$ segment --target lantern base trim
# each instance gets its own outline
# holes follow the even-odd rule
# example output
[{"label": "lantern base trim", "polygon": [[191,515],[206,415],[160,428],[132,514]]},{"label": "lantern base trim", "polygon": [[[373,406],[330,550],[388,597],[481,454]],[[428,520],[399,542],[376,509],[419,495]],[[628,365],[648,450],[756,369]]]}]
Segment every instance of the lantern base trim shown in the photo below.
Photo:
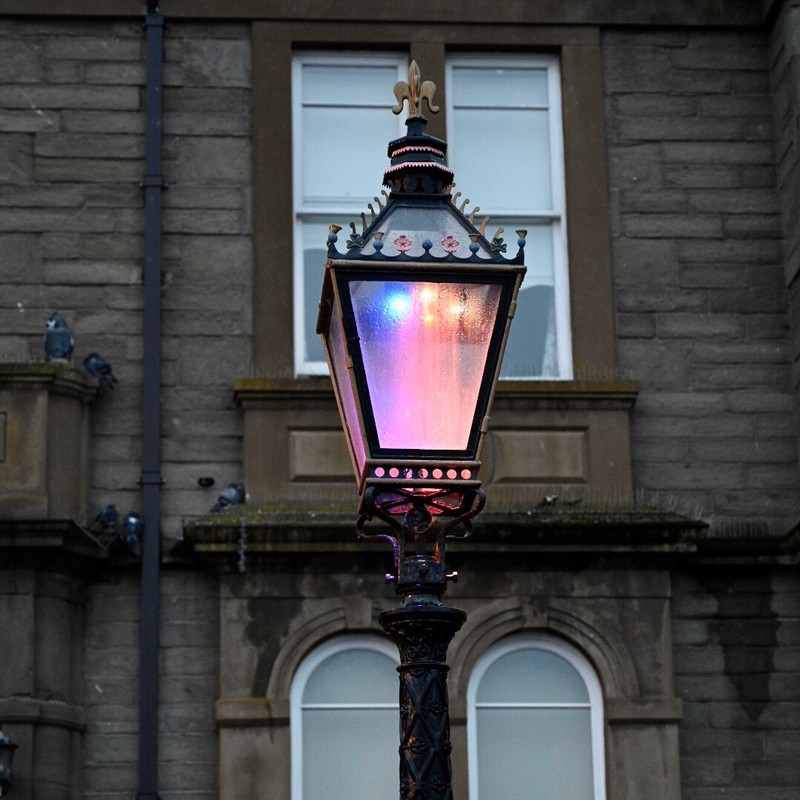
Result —
[{"label": "lantern base trim", "polygon": [[[387,541],[392,547],[394,555],[394,572],[386,575],[387,581],[395,582],[397,594],[421,593],[442,594],[448,581],[457,579],[457,573],[447,571],[445,556],[445,542],[467,539],[471,534],[471,519],[481,511],[485,503],[485,495],[479,487],[467,488],[463,487],[417,488],[404,485],[380,486],[367,487],[362,499],[361,512],[357,525],[357,532],[362,541]],[[366,525],[376,517],[391,528],[374,532]],[[452,531],[460,525],[464,531],[457,535]]]}]

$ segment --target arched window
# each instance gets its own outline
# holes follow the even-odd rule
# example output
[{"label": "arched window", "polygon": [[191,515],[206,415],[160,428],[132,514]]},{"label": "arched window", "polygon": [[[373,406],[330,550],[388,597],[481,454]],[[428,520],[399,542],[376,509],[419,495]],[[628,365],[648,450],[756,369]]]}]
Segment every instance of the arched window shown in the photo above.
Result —
[{"label": "arched window", "polygon": [[398,653],[392,644],[370,636],[344,636],[326,642],[306,657],[299,667],[293,680],[290,698],[292,781],[292,800],[351,800],[355,798],[384,798],[396,796],[398,775]]},{"label": "arched window", "polygon": [[468,729],[470,800],[605,800],[602,692],[597,676],[589,663],[579,652],[557,639],[536,635],[523,635],[508,638],[493,646],[476,663],[468,689]]}]

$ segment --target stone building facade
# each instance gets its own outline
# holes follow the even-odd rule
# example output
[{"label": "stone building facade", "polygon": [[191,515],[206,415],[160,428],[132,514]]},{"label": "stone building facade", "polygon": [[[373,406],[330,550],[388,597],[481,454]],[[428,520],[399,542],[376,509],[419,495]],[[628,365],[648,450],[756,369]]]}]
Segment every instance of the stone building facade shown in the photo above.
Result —
[{"label": "stone building facade", "polygon": [[[442,86],[451,52],[555,53],[561,73],[574,370],[570,380],[507,381],[498,390],[483,472],[489,501],[470,541],[452,546],[451,559],[462,575],[446,596],[469,615],[449,654],[454,793],[474,799],[471,681],[489,654],[512,641],[557,642],[584,661],[601,689],[594,799],[789,800],[800,790],[800,581],[798,577],[798,403],[800,399],[800,181],[800,2],[531,3],[506,0],[478,10],[470,3],[343,4],[164,0],[160,334],[159,537],[158,577],[157,699],[143,688],[143,611],[141,553],[93,522],[100,508],[142,511],[145,265],[146,3],[0,1],[0,619],[0,726],[19,746],[10,798],[107,800],[151,793],[143,778],[142,707],[152,703],[159,797],[298,800],[296,678],[318,651],[337,641],[380,640],[377,612],[396,602],[382,581],[389,554],[355,541],[355,494],[328,379],[295,375],[292,358],[292,55],[301,51],[401,52]],[[77,341],[71,364],[44,362],[44,323],[55,310],[65,316]],[[84,374],[81,360],[95,350],[111,361],[118,383],[113,391]],[[241,480],[248,490],[246,505],[209,515],[221,487]]]}]

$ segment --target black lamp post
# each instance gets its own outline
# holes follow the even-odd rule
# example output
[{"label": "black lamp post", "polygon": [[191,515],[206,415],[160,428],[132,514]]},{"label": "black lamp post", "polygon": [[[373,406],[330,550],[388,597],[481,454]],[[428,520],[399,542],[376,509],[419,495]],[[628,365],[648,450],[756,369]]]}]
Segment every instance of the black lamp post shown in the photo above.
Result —
[{"label": "black lamp post", "polygon": [[[440,600],[450,579],[445,560],[445,542],[470,535],[470,521],[483,507],[484,497],[478,477],[480,447],[488,427],[490,407],[519,286],[525,271],[522,255],[526,231],[518,231],[518,254],[507,260],[500,229],[490,241],[485,235],[486,221],[477,228],[452,196],[453,172],[445,165],[446,143],[425,133],[426,119],[420,114],[423,97],[433,113],[434,84],[421,81],[416,63],[411,62],[408,81],[395,84],[398,114],[408,99],[407,135],[388,144],[390,164],[383,181],[390,191],[375,217],[359,233],[353,223],[344,254],[337,249],[339,226],[331,225],[317,331],[322,339],[360,493],[358,533],[363,540],[387,539],[394,551],[394,572],[386,576],[403,598],[402,606],[382,613],[379,621],[400,648],[400,791],[402,800],[450,800],[451,782],[446,650],[465,618],[464,611],[444,606]],[[368,524],[376,518],[383,524],[374,529]]]},{"label": "black lamp post", "polygon": [[12,768],[15,752],[18,746],[0,730],[0,797],[4,796],[7,792],[10,786],[12,777]]}]

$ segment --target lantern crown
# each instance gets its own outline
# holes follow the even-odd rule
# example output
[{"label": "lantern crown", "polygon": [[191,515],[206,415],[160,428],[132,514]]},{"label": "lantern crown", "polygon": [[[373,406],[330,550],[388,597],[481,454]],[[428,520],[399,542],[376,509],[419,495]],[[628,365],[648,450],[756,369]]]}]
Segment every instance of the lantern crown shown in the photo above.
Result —
[{"label": "lantern crown", "polygon": [[361,231],[353,221],[342,253],[337,248],[339,227],[331,225],[328,240],[328,258],[335,259],[381,261],[390,260],[429,263],[452,262],[494,264],[524,264],[523,251],[527,230],[516,230],[517,254],[506,258],[508,243],[503,239],[504,229],[500,226],[489,239],[487,234],[488,216],[475,220],[481,207],[466,210],[471,201],[455,189],[454,174],[447,164],[447,142],[426,133],[427,120],[421,113],[422,99],[427,100],[431,112],[436,113],[439,107],[431,104],[436,88],[432,81],[421,81],[418,65],[412,61],[409,70],[409,80],[396,82],[394,92],[399,101],[392,111],[400,114],[407,99],[409,106],[406,135],[389,142],[387,152],[390,164],[383,177],[383,185],[391,191],[374,198],[375,206],[368,204],[369,214],[361,213]]}]

